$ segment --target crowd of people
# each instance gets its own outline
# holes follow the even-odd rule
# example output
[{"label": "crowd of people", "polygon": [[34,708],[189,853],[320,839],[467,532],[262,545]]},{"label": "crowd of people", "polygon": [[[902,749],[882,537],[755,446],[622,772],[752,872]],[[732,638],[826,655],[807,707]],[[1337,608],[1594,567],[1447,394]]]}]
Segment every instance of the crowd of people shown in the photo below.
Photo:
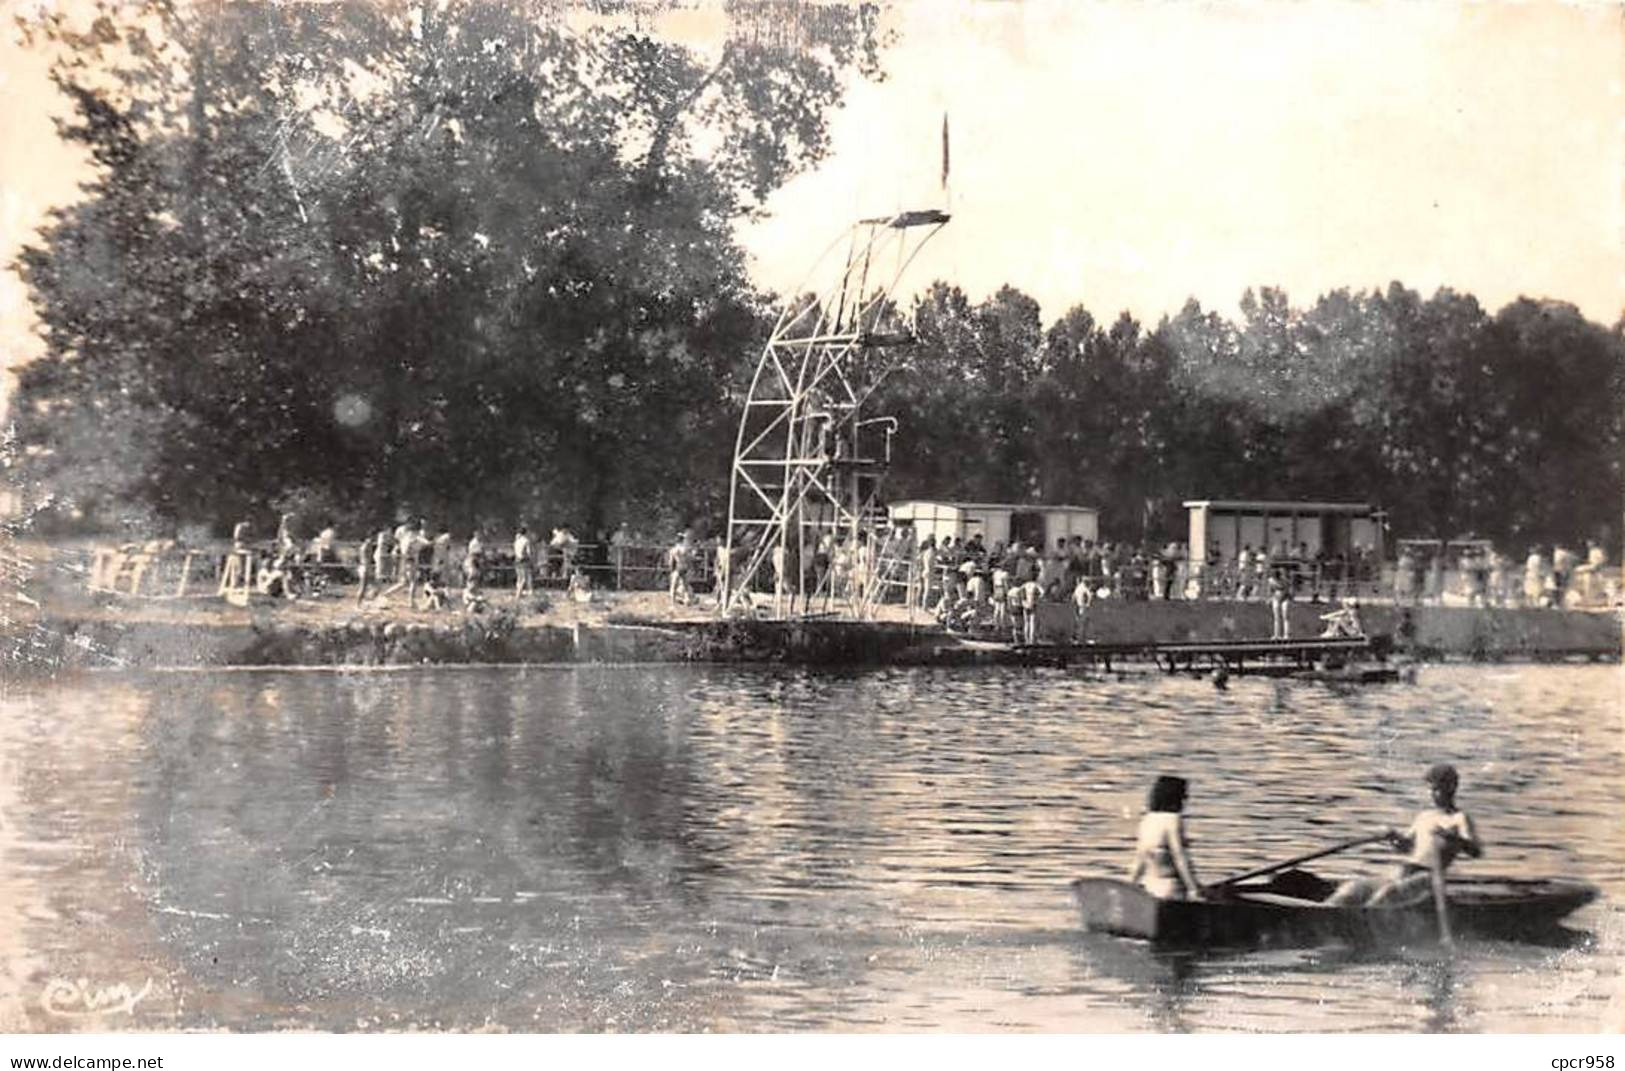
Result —
[{"label": "crowd of people", "polygon": [[1619,597],[1617,570],[1609,571],[1607,553],[1597,541],[1587,541],[1584,557],[1562,544],[1530,547],[1522,563],[1479,542],[1466,545],[1455,562],[1455,584],[1448,583],[1445,573],[1449,564],[1444,549],[1402,543],[1396,561],[1393,590],[1396,602],[1415,605],[1426,601],[1442,602],[1448,592],[1458,595],[1470,606],[1566,608],[1609,604]]},{"label": "crowd of people", "polygon": [[1364,555],[1351,564],[1339,556],[1313,555],[1301,544],[1294,553],[1269,554],[1244,545],[1233,563],[1222,563],[1215,548],[1206,559],[1193,561],[1185,544],[1174,542],[1160,548],[1090,540],[1077,536],[1058,539],[1052,549],[1016,542],[985,547],[980,535],[957,541],[949,535],[940,541],[928,536],[918,550],[919,607],[934,611],[950,628],[1008,630],[1017,641],[1034,642],[1043,603],[1071,603],[1073,634],[1082,635],[1090,607],[1096,599],[1147,600],[1222,598],[1265,601],[1271,604],[1275,638],[1291,638],[1288,605],[1297,597],[1339,603],[1341,608],[1325,615],[1326,635],[1359,635],[1360,624],[1352,587],[1371,573]]},{"label": "crowd of people", "polygon": [[[1583,557],[1564,546],[1532,548],[1521,566],[1483,543],[1468,543],[1450,570],[1441,544],[1402,543],[1391,576],[1365,547],[1347,555],[1282,544],[1272,549],[1244,545],[1225,561],[1216,546],[1197,559],[1182,542],[1157,547],[1069,536],[1048,547],[1020,541],[986,543],[981,535],[916,538],[913,528],[901,525],[848,534],[826,529],[810,534],[805,547],[775,545],[759,564],[749,591],[732,593],[748,611],[752,597],[774,595],[788,612],[851,611],[884,602],[901,603],[933,615],[951,629],[1009,634],[1015,642],[1034,642],[1044,604],[1066,604],[1079,633],[1095,600],[1216,599],[1265,602],[1271,606],[1275,637],[1290,638],[1288,607],[1294,601],[1327,604],[1326,635],[1358,634],[1358,599],[1390,596],[1401,605],[1456,598],[1471,606],[1589,606],[1618,600],[1620,580],[1599,543],[1588,543]],[[686,530],[663,551],[648,548],[621,530],[590,549],[599,557],[583,562],[584,547],[568,528],[554,528],[546,539],[521,523],[508,540],[477,530],[459,542],[446,526],[432,532],[424,518],[378,528],[352,553],[328,526],[309,539],[295,537],[292,515],[284,515],[270,547],[252,542],[247,522],[236,525],[220,579],[220,591],[241,587],[290,598],[319,593],[334,582],[355,582],[357,605],[402,594],[409,606],[436,609],[449,605],[454,591],[465,607],[483,607],[492,588],[511,586],[514,600],[530,597],[543,579],[563,585],[576,600],[592,600],[588,568],[610,569],[637,551],[640,571],[664,575],[670,603],[691,606],[708,587],[719,610],[730,592],[729,578],[756,554],[756,540],[745,538],[730,549],[722,539],[702,541]]]},{"label": "crowd of people", "polygon": [[[1052,548],[1018,541],[987,544],[981,535],[915,538],[912,528],[896,527],[849,535],[828,530],[809,535],[804,568],[798,568],[799,547],[774,546],[749,590],[776,594],[788,610],[845,609],[886,601],[904,603],[934,616],[952,630],[1008,634],[1016,642],[1034,642],[1044,603],[1070,605],[1073,631],[1081,635],[1090,605],[1102,598],[1125,600],[1212,599],[1262,602],[1271,606],[1274,638],[1291,639],[1291,603],[1323,604],[1321,637],[1362,636],[1360,601],[1391,596],[1402,605],[1430,597],[1440,602],[1447,586],[1471,606],[1568,606],[1605,604],[1618,597],[1618,583],[1599,544],[1589,543],[1584,559],[1559,546],[1549,556],[1533,549],[1521,575],[1484,544],[1471,544],[1446,584],[1442,554],[1426,562],[1404,543],[1392,579],[1368,546],[1345,553],[1282,543],[1272,548],[1243,545],[1226,561],[1216,544],[1205,557],[1193,558],[1185,544],[1174,542],[1158,547],[1071,537],[1057,539]],[[729,555],[720,541],[707,548],[686,532],[666,553],[671,603],[682,606],[696,601],[693,573],[698,563],[712,559],[719,608],[728,588],[727,577],[752,555],[755,543],[748,538]],[[733,593],[748,608],[751,593]]]},{"label": "crowd of people", "polygon": [[352,560],[341,560],[336,532],[330,526],[308,541],[295,536],[292,515],[284,514],[269,550],[253,544],[249,523],[241,522],[233,529],[232,546],[220,575],[220,591],[251,587],[261,594],[291,599],[322,594],[332,583],[355,581],[357,606],[403,594],[407,607],[434,610],[447,608],[455,590],[465,608],[476,611],[485,608],[491,587],[512,577],[512,597],[515,602],[534,595],[538,578],[552,576],[563,580],[570,596],[582,602],[591,600],[591,585],[577,561],[580,543],[568,528],[556,528],[547,542],[539,544],[525,524],[517,525],[511,544],[489,546],[478,529],[458,544],[447,526],[432,534],[425,518],[383,527],[363,538]]}]

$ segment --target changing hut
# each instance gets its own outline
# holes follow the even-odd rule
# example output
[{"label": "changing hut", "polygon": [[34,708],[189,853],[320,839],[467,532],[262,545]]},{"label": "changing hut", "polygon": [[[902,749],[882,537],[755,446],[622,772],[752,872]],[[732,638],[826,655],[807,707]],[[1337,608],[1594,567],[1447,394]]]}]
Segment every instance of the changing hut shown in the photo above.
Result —
[{"label": "changing hut", "polygon": [[918,540],[933,535],[939,540],[950,535],[958,542],[980,534],[988,547],[1000,542],[1019,541],[1024,544],[1052,547],[1057,539],[1077,536],[1087,540],[1098,540],[1098,509],[1072,505],[1006,504],[936,501],[904,501],[890,504],[888,511],[892,525],[912,525]]},{"label": "changing hut", "polygon": [[1290,552],[1303,543],[1311,556],[1323,550],[1327,555],[1341,554],[1351,556],[1363,548],[1377,561],[1383,556],[1383,512],[1366,503],[1194,500],[1183,503],[1189,514],[1189,545],[1195,553],[1197,548],[1216,549],[1220,560],[1231,561],[1242,547]]}]

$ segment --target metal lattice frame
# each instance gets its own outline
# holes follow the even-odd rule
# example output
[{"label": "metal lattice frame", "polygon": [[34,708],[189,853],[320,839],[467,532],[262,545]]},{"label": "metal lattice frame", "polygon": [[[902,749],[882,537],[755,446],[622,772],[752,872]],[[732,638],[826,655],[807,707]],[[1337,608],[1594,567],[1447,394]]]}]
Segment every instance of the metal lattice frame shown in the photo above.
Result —
[{"label": "metal lattice frame", "polygon": [[[756,368],[739,427],[732,472],[726,563],[724,611],[751,604],[747,593],[760,588],[765,575],[776,617],[807,609],[816,595],[830,606],[829,580],[817,591],[809,567],[822,540],[844,534],[854,548],[865,535],[877,560],[876,511],[896,421],[891,417],[865,418],[862,408],[894,365],[892,350],[915,341],[911,332],[884,322],[892,309],[891,293],[922,246],[949,221],[946,212],[924,210],[859,221],[822,256],[812,278],[833,276],[819,292],[803,286],[782,311]],[[880,584],[868,584],[846,594],[842,608],[862,618],[872,612]]]}]

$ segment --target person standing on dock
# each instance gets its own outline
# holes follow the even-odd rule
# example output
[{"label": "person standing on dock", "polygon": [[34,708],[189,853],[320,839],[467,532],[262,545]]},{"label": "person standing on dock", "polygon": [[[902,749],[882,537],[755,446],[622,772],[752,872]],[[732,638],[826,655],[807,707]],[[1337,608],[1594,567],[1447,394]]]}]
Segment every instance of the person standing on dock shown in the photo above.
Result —
[{"label": "person standing on dock", "polygon": [[1038,608],[1043,596],[1043,590],[1036,577],[1032,576],[1018,587],[1022,617],[1023,639],[1026,645],[1031,646],[1037,644],[1038,628]]},{"label": "person standing on dock", "polygon": [[1094,599],[1094,594],[1090,579],[1080,574],[1072,590],[1072,600],[1074,609],[1073,640],[1076,644],[1083,642],[1086,636],[1088,615]]},{"label": "person standing on dock", "polygon": [[669,572],[668,595],[672,605],[689,605],[692,601],[692,592],[689,585],[688,574],[691,566],[692,552],[689,533],[685,530],[674,545],[668,550],[667,561]]},{"label": "person standing on dock", "polygon": [[391,531],[388,527],[383,527],[373,536],[372,553],[373,576],[379,588],[378,594],[382,596],[386,577],[392,557],[393,547]]},{"label": "person standing on dock", "polygon": [[513,542],[513,554],[515,573],[514,601],[517,603],[523,596],[534,593],[533,545],[526,525],[520,524],[517,529]]},{"label": "person standing on dock", "polygon": [[1588,540],[1586,560],[1575,568],[1575,584],[1581,603],[1587,605],[1603,605],[1607,599],[1607,555],[1600,543]]},{"label": "person standing on dock", "polygon": [[852,563],[851,598],[857,603],[866,603],[870,596],[870,586],[873,580],[875,561],[874,546],[870,540],[868,531],[860,531],[857,535],[852,555]]},{"label": "person standing on dock", "polygon": [[452,558],[451,549],[452,537],[448,527],[443,525],[433,540],[431,554],[431,570],[438,584],[444,592],[452,586]]},{"label": "person standing on dock", "polygon": [[1395,568],[1393,586],[1393,596],[1396,605],[1414,605],[1417,600],[1417,564],[1412,550],[1408,547],[1402,547],[1399,552]]},{"label": "person standing on dock", "polygon": [[466,609],[473,609],[480,603],[481,598],[479,590],[483,560],[483,546],[477,527],[471,534],[465,550],[462,562],[463,583],[463,600]]},{"label": "person standing on dock", "polygon": [[787,581],[788,547],[782,539],[774,543],[771,552],[771,565],[773,573],[774,593],[776,602],[783,599],[788,592]]},{"label": "person standing on dock", "polygon": [[1072,591],[1077,582],[1086,573],[1086,567],[1081,537],[1073,535],[1067,545],[1065,557],[1065,567],[1063,573],[1063,590]]},{"label": "person standing on dock", "polygon": [[713,566],[713,591],[715,610],[724,611],[731,583],[731,567],[732,563],[726,539],[716,538],[713,542],[712,554]]},{"label": "person standing on dock", "polygon": [[407,558],[408,564],[408,608],[415,608],[417,604],[417,597],[420,586],[424,586],[430,574],[432,562],[432,541],[428,533],[426,520],[420,516],[416,527],[410,534]]},{"label": "person standing on dock", "polygon": [[991,585],[991,598],[993,606],[993,627],[1001,633],[1011,625],[1012,618],[1009,603],[1011,579],[1006,556],[1002,553],[998,553],[992,562]]},{"label": "person standing on dock", "polygon": [[389,544],[392,550],[393,574],[393,584],[381,594],[386,596],[394,593],[407,585],[413,573],[413,560],[411,556],[412,528],[409,521],[404,520],[393,529]]},{"label": "person standing on dock", "polygon": [[1544,557],[1539,547],[1531,547],[1525,562],[1523,589],[1524,604],[1533,607],[1541,606],[1544,595],[1547,569]]},{"label": "person standing on dock", "polygon": [[836,537],[831,556],[831,590],[838,603],[848,601],[852,595],[853,563],[853,553],[847,542],[846,535]]},{"label": "person standing on dock", "polygon": [[1560,544],[1555,547],[1552,557],[1551,582],[1551,604],[1554,608],[1563,609],[1567,604],[1567,597],[1577,557],[1565,546]]},{"label": "person standing on dock", "polygon": [[931,607],[931,596],[934,588],[935,572],[937,556],[935,535],[930,535],[925,538],[919,550],[917,559],[918,609],[928,612]]},{"label": "person standing on dock", "polygon": [[936,572],[941,594],[940,599],[935,608],[940,614],[956,603],[960,595],[958,588],[959,573],[958,566],[960,562],[959,549],[955,545],[954,536],[944,536],[936,556]]},{"label": "person standing on dock", "polygon": [[1272,617],[1272,640],[1290,640],[1290,616],[1289,612],[1292,598],[1290,581],[1284,576],[1281,568],[1270,571],[1267,579],[1268,595]]},{"label": "person standing on dock", "polygon": [[834,586],[833,567],[836,548],[836,538],[834,532],[826,530],[821,533],[815,548],[813,563],[813,584],[808,588],[806,609],[810,612],[813,596],[821,594],[825,612],[829,609]]},{"label": "person standing on dock", "polygon": [[368,535],[363,541],[358,549],[357,562],[358,584],[356,603],[358,607],[363,604],[367,594],[371,577],[371,570],[375,536]]},{"label": "person standing on dock", "polygon": [[1063,599],[1070,588],[1067,582],[1069,558],[1065,537],[1057,538],[1055,549],[1047,556],[1048,572],[1047,581],[1044,586],[1047,597]]},{"label": "person standing on dock", "polygon": [[1489,556],[1489,569],[1487,583],[1489,605],[1502,609],[1508,605],[1509,569],[1509,562],[1505,555],[1497,551],[1492,551]]}]

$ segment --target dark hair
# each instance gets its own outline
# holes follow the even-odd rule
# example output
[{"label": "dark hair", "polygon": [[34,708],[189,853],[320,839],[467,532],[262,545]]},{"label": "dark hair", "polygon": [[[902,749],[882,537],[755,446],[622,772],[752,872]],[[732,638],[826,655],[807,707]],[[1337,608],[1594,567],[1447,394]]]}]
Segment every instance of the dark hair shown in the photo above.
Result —
[{"label": "dark hair", "polygon": [[1429,767],[1425,775],[1426,782],[1430,785],[1442,785],[1452,792],[1458,787],[1459,781],[1458,771],[1453,765],[1446,763],[1436,763]]},{"label": "dark hair", "polygon": [[1148,795],[1148,810],[1154,812],[1178,813],[1182,810],[1187,795],[1188,783],[1184,778],[1167,775],[1157,777]]}]

